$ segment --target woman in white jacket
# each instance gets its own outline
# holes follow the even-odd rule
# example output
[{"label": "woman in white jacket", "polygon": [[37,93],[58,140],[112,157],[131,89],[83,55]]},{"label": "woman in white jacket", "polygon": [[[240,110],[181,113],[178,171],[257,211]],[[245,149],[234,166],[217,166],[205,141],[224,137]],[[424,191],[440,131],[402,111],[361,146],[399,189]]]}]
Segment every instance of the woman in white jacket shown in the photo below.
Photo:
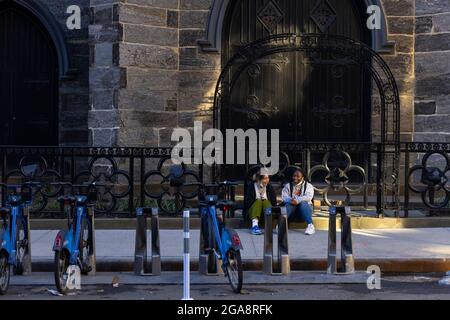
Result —
[{"label": "woman in white jacket", "polygon": [[286,184],[282,192],[282,199],[287,209],[288,217],[291,219],[296,216],[297,216],[304,220],[308,224],[305,234],[312,235],[315,233],[315,229],[312,218],[313,210],[312,201],[314,197],[314,187],[305,180],[305,176],[302,170],[299,169],[294,172],[291,183]]}]

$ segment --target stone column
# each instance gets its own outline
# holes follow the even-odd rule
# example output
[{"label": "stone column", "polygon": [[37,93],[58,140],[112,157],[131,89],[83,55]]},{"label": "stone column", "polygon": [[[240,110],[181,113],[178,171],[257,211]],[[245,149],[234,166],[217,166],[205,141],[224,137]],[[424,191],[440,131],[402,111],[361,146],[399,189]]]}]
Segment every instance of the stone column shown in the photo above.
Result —
[{"label": "stone column", "polygon": [[198,41],[205,38],[208,19],[211,1],[180,0],[180,19],[179,23],[180,35],[179,47],[180,55],[180,59],[179,110],[179,126],[185,128],[193,128],[195,121],[202,121],[204,130],[213,127],[213,115],[212,111],[213,105],[215,87],[221,70],[221,55],[217,52],[205,52],[200,49]]},{"label": "stone column", "polygon": [[416,94],[415,99],[415,140],[426,142],[450,142],[450,134],[449,130],[450,116],[450,2],[447,0],[415,0],[416,21],[415,30],[415,65],[416,81],[415,90]]},{"label": "stone column", "polygon": [[94,146],[109,147],[113,147],[117,145],[117,132],[119,127],[119,123],[117,103],[117,94],[122,84],[122,74],[118,62],[118,46],[121,39],[122,31],[118,21],[119,0],[91,0],[89,33],[90,47],[90,109],[88,123],[90,134],[90,144]]},{"label": "stone column", "polygon": [[178,65],[179,61],[178,44],[179,38],[178,23],[179,17],[178,0],[129,0],[125,3],[121,3],[119,7],[119,19],[123,32],[123,37],[118,49],[120,65],[126,78],[125,86],[121,88],[118,94],[118,100],[119,116],[121,124],[118,134],[118,143],[122,146],[148,147],[160,145],[159,135],[162,131],[172,129],[178,125]]},{"label": "stone column", "polygon": [[415,14],[414,10],[415,0],[383,0],[382,3],[386,16],[388,28],[388,41],[395,41],[395,52],[383,55],[383,57],[388,64],[393,73],[398,85],[400,97],[401,117],[401,140],[406,142],[412,140],[414,129],[414,84],[415,80],[414,67],[414,28]]}]

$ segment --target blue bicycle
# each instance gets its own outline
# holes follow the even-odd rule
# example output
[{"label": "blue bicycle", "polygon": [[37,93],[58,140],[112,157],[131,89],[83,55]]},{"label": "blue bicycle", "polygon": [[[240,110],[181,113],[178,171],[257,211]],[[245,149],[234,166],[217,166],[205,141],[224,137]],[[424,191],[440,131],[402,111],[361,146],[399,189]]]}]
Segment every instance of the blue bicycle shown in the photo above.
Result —
[{"label": "blue bicycle", "polygon": [[[212,188],[219,189],[238,185],[228,181],[215,184],[187,183],[186,186],[191,185],[199,187],[199,200],[200,212],[203,212],[202,216],[202,231],[206,239],[206,246],[205,250],[209,255],[209,269],[215,263],[216,258],[222,262],[222,269],[225,275],[228,279],[232,289],[236,293],[241,293],[243,282],[243,268],[241,256],[242,244],[239,236],[236,231],[226,227],[224,219],[225,213],[231,211],[234,205],[233,201],[223,200],[219,200],[219,196],[209,193]],[[218,219],[218,210],[223,213]],[[212,229],[212,234],[208,231]]]},{"label": "blue bicycle", "polygon": [[52,183],[52,185],[61,187],[63,192],[66,187],[71,189],[70,195],[59,196],[58,200],[63,207],[67,215],[68,224],[67,229],[60,231],[57,235],[53,245],[54,257],[54,276],[57,289],[61,294],[65,294],[69,291],[68,283],[70,274],[70,267],[78,266],[82,274],[88,274],[92,269],[89,262],[89,257],[94,253],[93,242],[92,215],[93,209],[92,205],[97,199],[97,189],[100,185],[96,182],[84,185],[74,185],[70,183],[62,182],[64,183]]},{"label": "blue bicycle", "polygon": [[7,193],[3,195],[6,202],[6,206],[0,209],[0,216],[2,220],[2,227],[0,231],[1,246],[0,247],[0,294],[3,295],[7,293],[9,286],[11,271],[11,266],[15,275],[22,275],[24,271],[24,259],[29,256],[29,230],[28,219],[29,209],[31,205],[32,199],[33,186],[40,186],[39,183],[29,182],[22,185],[8,185],[1,183],[0,187]]}]

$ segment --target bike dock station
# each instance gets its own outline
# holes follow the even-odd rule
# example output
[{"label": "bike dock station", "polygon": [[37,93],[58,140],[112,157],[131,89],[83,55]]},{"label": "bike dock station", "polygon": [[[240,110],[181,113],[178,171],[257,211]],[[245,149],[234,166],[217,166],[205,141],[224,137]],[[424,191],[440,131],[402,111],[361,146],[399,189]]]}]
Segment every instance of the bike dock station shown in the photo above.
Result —
[{"label": "bike dock station", "polygon": [[[351,211],[350,207],[338,206],[331,206],[329,212],[329,223],[328,246],[328,259],[327,274],[351,274],[355,273],[355,267],[353,251],[351,217]],[[337,251],[336,239],[337,237],[337,217],[339,214],[341,218],[341,255],[340,268],[338,268]]]},{"label": "bike dock station", "polygon": [[90,236],[92,244],[92,248],[89,253],[88,258],[88,264],[90,268],[89,269],[88,275],[95,275],[96,273],[96,250],[95,229],[95,206],[90,204],[87,208],[87,218],[89,219],[91,226],[91,234]]},{"label": "bike dock station", "polygon": [[24,218],[26,222],[27,228],[26,232],[25,237],[27,240],[26,247],[27,245],[23,258],[22,266],[23,270],[23,275],[30,275],[32,272],[32,266],[31,245],[31,238],[30,217],[30,207],[26,205],[23,209]]},{"label": "bike dock station", "polygon": [[[152,275],[157,276],[161,274],[161,256],[160,247],[159,224],[159,212],[157,208],[138,208],[136,211],[136,225],[135,248],[134,271],[134,275]],[[147,270],[147,218],[151,216],[151,271]]]},{"label": "bike dock station", "polygon": [[[266,210],[265,215],[264,253],[263,262],[263,273],[270,275],[280,274],[285,275],[290,275],[290,263],[288,243],[288,219],[286,207],[275,207]],[[278,255],[277,259],[274,259],[273,230],[273,220],[277,218],[278,232],[278,239],[277,244],[278,250]]]}]

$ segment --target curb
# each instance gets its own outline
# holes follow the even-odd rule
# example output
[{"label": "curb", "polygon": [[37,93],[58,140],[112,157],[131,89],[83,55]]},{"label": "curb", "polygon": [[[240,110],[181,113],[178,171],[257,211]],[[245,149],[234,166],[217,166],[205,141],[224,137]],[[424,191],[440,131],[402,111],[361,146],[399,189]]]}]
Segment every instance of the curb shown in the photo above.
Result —
[{"label": "curb", "polygon": [[[368,259],[355,259],[355,266],[356,270],[366,271],[369,266],[378,265],[383,273],[444,273],[450,271],[450,259],[376,259]],[[291,259],[291,271],[325,271],[327,268],[327,259]],[[129,260],[102,260],[97,261],[97,272],[133,272],[133,261]],[[163,259],[162,264],[162,272],[183,271],[183,264],[182,259]],[[32,268],[33,272],[53,272],[54,266],[52,260],[33,261]],[[243,260],[244,270],[249,271],[263,271],[263,266],[262,260]],[[198,271],[198,260],[196,261],[191,261],[191,271]],[[149,267],[152,264],[148,263]]]},{"label": "curb", "polygon": [[[354,230],[363,229],[385,229],[440,228],[450,228],[450,217],[416,218],[376,218],[352,216],[352,227]],[[106,218],[97,218],[95,221],[96,230],[135,230],[136,226],[136,218],[118,218],[114,219]],[[31,230],[59,230],[64,228],[67,224],[67,219],[30,219]],[[182,218],[169,218],[161,217],[159,220],[161,230],[183,230]],[[236,229],[249,228],[250,224],[239,218],[227,218],[227,225],[231,228]],[[317,230],[328,230],[328,223],[329,219],[326,217],[314,217],[314,221]],[[192,217],[190,225],[191,230],[200,229],[200,218]],[[305,224],[295,222],[290,224],[290,229],[305,229]],[[338,217],[338,224],[340,220]]]}]

